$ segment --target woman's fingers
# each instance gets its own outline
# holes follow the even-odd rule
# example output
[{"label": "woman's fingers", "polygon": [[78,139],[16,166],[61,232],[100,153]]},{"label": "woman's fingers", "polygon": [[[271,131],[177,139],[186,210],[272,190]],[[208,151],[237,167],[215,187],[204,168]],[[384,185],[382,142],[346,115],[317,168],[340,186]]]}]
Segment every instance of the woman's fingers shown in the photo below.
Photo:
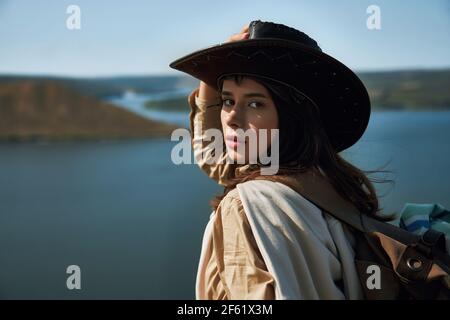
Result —
[{"label": "woman's fingers", "polygon": [[249,24],[245,24],[240,33],[244,33],[248,32],[249,28]]},{"label": "woman's fingers", "polygon": [[240,34],[235,34],[231,36],[228,40],[229,42],[242,40],[243,39],[247,36],[244,34],[238,33]]},{"label": "woman's fingers", "polygon": [[249,37],[249,33],[247,32],[243,33],[241,33],[235,34],[230,37],[227,42],[229,42],[243,40]]},{"label": "woman's fingers", "polygon": [[228,38],[229,39],[225,42],[231,42],[236,41],[243,40],[249,37],[249,33],[248,32],[249,28],[249,24],[246,24],[241,30],[239,33],[234,34]]}]

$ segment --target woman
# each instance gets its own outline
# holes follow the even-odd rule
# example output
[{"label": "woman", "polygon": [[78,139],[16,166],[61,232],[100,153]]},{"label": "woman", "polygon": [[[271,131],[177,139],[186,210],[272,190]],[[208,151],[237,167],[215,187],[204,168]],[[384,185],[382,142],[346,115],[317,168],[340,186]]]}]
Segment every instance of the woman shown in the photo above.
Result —
[{"label": "woman", "polygon": [[[204,299],[362,299],[362,290],[354,265],[354,240],[348,227],[319,209],[314,203],[319,203],[328,211],[339,210],[354,214],[362,213],[378,217],[378,200],[372,184],[363,172],[340,157],[338,153],[354,144],[365,132],[370,114],[370,103],[366,90],[355,74],[338,61],[321,52],[316,42],[305,34],[287,26],[258,20],[251,23],[225,43],[195,52],[173,62],[170,66],[201,79],[200,86],[189,95],[192,143],[198,164],[209,176],[225,187],[224,193],[212,201],[213,210],[205,231],[197,276],[196,298]],[[261,175],[262,162],[249,163],[249,141],[240,140],[237,130],[256,130],[258,143],[264,134],[279,129],[279,171],[274,175]],[[225,151],[217,157],[204,133],[211,128],[220,128],[225,138]],[[239,143],[244,145],[246,153],[237,152]],[[266,151],[275,152],[270,143]],[[262,128],[268,131],[260,134]]]}]

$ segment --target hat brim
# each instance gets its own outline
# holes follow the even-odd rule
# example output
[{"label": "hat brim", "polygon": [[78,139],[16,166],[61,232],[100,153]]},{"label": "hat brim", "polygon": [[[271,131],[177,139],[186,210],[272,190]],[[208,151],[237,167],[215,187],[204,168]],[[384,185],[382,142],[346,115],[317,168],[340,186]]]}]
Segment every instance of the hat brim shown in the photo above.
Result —
[{"label": "hat brim", "polygon": [[217,80],[222,76],[229,74],[240,74],[270,78],[291,86],[302,92],[306,97],[318,106],[325,129],[332,144],[337,152],[347,149],[359,140],[367,128],[370,116],[370,101],[366,88],[356,74],[338,60],[322,52],[289,40],[264,38],[266,39],[250,39],[220,44],[196,51],[172,62],[170,67],[188,74],[219,90]]}]

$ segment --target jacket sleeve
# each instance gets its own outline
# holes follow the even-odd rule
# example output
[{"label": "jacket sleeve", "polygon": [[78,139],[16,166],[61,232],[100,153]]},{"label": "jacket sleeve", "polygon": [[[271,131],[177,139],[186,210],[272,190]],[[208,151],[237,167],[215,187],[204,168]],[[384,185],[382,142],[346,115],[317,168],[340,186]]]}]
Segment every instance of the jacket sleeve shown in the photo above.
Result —
[{"label": "jacket sleeve", "polygon": [[215,155],[214,142],[207,139],[205,131],[211,128],[215,128],[222,131],[220,116],[222,100],[219,96],[212,100],[206,100],[198,97],[199,88],[195,88],[188,97],[188,101],[191,109],[189,118],[190,122],[191,142],[197,164],[209,177],[217,181],[220,185],[227,186],[230,178],[234,177],[235,164],[230,163],[226,163],[226,150],[224,142],[223,144],[222,153],[218,155],[216,161],[211,161]]},{"label": "jacket sleeve", "polygon": [[239,197],[231,197],[227,195],[220,204],[216,213],[217,215],[213,230],[213,241],[219,275],[229,300],[271,300],[275,299],[274,286],[274,279],[268,271],[254,238]]}]

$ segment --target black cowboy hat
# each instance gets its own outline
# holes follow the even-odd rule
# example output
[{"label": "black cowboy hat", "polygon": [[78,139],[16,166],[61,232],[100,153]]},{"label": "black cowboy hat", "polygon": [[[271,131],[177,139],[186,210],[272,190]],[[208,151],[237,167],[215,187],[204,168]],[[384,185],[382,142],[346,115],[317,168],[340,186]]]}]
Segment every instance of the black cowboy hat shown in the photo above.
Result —
[{"label": "black cowboy hat", "polygon": [[249,24],[249,39],[220,44],[196,51],[172,62],[170,67],[191,75],[218,90],[218,82],[221,77],[232,74],[240,74],[271,79],[296,89],[319,108],[323,124],[331,142],[337,152],[344,150],[357,142],[366,130],[370,116],[370,100],[366,89],[360,79],[345,65],[332,57],[322,52],[316,41],[301,31],[281,24],[256,20]]}]

